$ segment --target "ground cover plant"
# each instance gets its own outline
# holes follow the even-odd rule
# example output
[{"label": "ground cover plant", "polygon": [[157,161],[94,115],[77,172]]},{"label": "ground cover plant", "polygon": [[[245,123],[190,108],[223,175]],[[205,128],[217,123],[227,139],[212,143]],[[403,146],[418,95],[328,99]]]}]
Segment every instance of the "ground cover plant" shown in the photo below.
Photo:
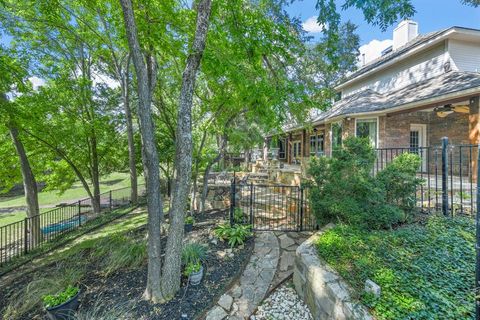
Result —
[{"label": "ground cover plant", "polygon": [[378,299],[368,294],[359,294],[358,298],[370,308],[377,319],[474,319],[474,284],[472,280],[475,266],[475,227],[473,219],[461,217],[449,218],[437,216],[431,216],[423,223],[417,223],[404,226],[392,231],[381,230],[377,231],[368,231],[351,225],[341,224],[325,232],[319,239],[317,244],[319,255],[331,266],[359,293],[363,291],[366,279],[370,279],[381,286],[382,292]]}]

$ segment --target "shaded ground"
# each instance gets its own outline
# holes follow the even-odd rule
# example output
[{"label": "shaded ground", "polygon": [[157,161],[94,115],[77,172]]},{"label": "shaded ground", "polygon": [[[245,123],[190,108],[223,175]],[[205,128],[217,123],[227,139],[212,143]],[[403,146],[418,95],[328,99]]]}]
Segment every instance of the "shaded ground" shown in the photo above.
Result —
[{"label": "shaded ground", "polygon": [[[139,267],[119,269],[105,277],[105,265],[101,258],[85,263],[68,260],[69,264],[75,262],[74,268],[80,270],[86,270],[80,281],[81,286],[84,292],[81,296],[81,312],[88,312],[92,309],[103,309],[109,313],[114,309],[121,308],[128,310],[128,319],[180,319],[182,314],[187,314],[190,319],[205,312],[211,305],[241,273],[245,264],[248,260],[253,249],[253,239],[249,240],[245,245],[244,249],[236,249],[229,255],[229,248],[225,243],[217,241],[211,235],[211,231],[217,223],[226,217],[226,212],[213,211],[201,216],[196,216],[196,225],[193,232],[189,233],[186,240],[209,245],[208,257],[205,263],[205,276],[201,284],[195,287],[186,285],[184,278],[182,282],[182,288],[172,300],[166,304],[151,304],[141,299],[145,287],[147,270],[145,261],[140,261]],[[18,296],[23,296],[27,294],[26,286],[42,274],[53,278],[57,273],[53,271],[59,268],[57,263],[50,263],[38,269],[33,273],[29,273],[16,279],[5,286],[0,287],[0,315],[3,315],[7,304]],[[135,228],[128,230],[128,238],[137,241],[145,241],[146,230],[142,223],[144,218],[136,217]],[[17,319],[43,319],[44,314],[42,309],[39,305]],[[92,255],[92,247],[79,242],[77,246],[84,245],[87,249],[76,252],[72,257],[80,261],[82,256],[88,262]],[[103,238],[112,238],[112,233],[107,233]],[[128,219],[119,224],[131,224]],[[162,242],[166,242],[165,237]]]}]

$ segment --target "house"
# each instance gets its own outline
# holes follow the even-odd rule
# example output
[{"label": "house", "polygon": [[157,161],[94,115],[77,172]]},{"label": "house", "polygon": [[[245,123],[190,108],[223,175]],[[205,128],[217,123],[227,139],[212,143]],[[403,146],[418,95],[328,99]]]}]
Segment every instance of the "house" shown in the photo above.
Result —
[{"label": "house", "polygon": [[440,145],[442,137],[448,136],[451,145],[468,145],[480,143],[479,103],[480,91],[480,30],[458,27],[454,27],[426,34],[418,34],[418,24],[413,21],[402,21],[394,31],[392,47],[384,51],[381,57],[359,68],[335,88],[340,97],[329,110],[320,113],[308,127],[294,127],[275,137],[268,137],[270,147],[278,148],[278,159],[289,164],[301,162],[312,156],[329,155],[348,136],[368,137],[375,148],[414,148],[419,151],[426,147]]}]

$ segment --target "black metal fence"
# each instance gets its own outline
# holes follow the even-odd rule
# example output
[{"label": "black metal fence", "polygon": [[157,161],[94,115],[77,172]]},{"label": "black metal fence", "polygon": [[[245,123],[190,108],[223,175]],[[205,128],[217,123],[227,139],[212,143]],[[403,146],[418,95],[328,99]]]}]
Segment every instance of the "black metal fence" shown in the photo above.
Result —
[{"label": "black metal fence", "polygon": [[441,211],[445,214],[455,215],[460,214],[473,216],[476,214],[477,194],[477,168],[478,145],[449,145],[446,137],[440,146],[411,148],[382,148],[376,149],[377,155],[376,161],[373,169],[374,173],[381,171],[392,161],[398,156],[404,153],[413,153],[418,155],[422,161],[417,173],[417,177],[421,179],[423,183],[418,187],[415,198],[418,207],[427,212],[436,211]]},{"label": "black metal fence", "polygon": [[230,223],[247,223],[251,225],[254,230],[298,231],[311,230],[316,229],[317,225],[316,220],[312,213],[308,204],[309,194],[309,188],[297,186],[285,185],[245,184],[238,183],[233,179],[231,186],[230,215]]},{"label": "black metal fence", "polygon": [[[100,212],[95,212],[91,199],[85,199],[70,203],[60,204],[56,208],[32,217],[24,218],[23,220],[5,225],[0,227],[0,267],[13,259],[24,255],[61,235],[65,234],[78,228],[88,221],[99,217],[101,212],[108,211],[132,204],[131,203],[131,187],[118,189],[109,191],[101,194],[99,201]],[[145,193],[145,185],[139,185],[137,191],[139,195]]]}]

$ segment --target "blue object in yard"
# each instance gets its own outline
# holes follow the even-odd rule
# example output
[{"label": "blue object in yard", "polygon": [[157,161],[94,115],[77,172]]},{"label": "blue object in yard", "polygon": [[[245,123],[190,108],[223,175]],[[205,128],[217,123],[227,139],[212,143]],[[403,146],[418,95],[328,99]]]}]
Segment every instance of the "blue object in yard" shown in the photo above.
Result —
[{"label": "blue object in yard", "polygon": [[79,226],[79,222],[83,223],[87,220],[86,216],[83,215],[79,217],[81,218],[76,217],[66,220],[53,224],[49,225],[45,227],[41,228],[42,233],[45,234],[55,233],[74,228]]}]

